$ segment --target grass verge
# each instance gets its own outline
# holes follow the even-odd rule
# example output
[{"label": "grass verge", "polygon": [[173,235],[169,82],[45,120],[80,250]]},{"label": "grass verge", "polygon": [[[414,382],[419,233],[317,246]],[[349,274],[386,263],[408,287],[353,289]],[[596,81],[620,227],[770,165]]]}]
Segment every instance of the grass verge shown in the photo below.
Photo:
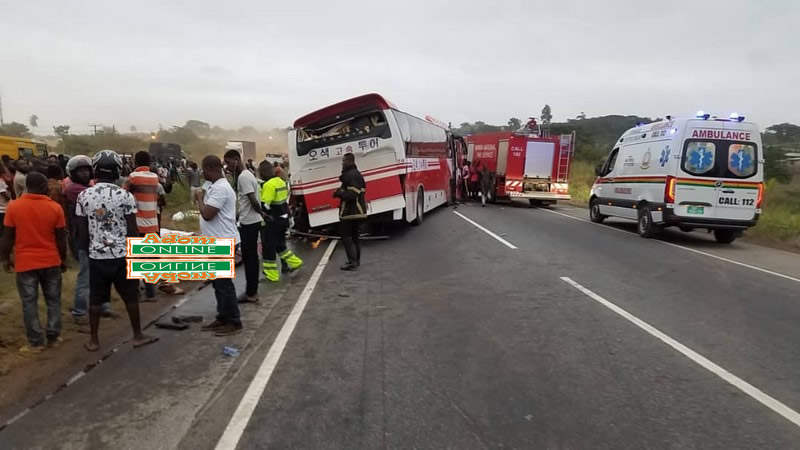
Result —
[{"label": "grass verge", "polygon": [[572,198],[572,202],[577,204],[588,205],[591,187],[596,177],[593,164],[586,161],[574,161],[570,167],[569,188],[569,192]]}]

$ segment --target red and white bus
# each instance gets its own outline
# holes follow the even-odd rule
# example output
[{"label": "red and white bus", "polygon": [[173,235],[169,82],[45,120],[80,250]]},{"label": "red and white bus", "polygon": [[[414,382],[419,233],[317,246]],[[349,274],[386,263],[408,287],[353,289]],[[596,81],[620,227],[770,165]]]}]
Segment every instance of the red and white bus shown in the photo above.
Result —
[{"label": "red and white bus", "polygon": [[305,115],[294,122],[294,128],[289,134],[289,157],[291,176],[291,191],[296,230],[317,228],[338,222],[339,201],[331,195],[340,186],[341,158],[344,153],[354,153],[358,168],[366,180],[366,198],[369,217],[390,220],[402,220],[417,224],[421,223],[425,213],[447,202],[451,194],[453,179],[453,150],[461,144],[442,126],[401,111],[378,94],[368,94],[337,103]]}]

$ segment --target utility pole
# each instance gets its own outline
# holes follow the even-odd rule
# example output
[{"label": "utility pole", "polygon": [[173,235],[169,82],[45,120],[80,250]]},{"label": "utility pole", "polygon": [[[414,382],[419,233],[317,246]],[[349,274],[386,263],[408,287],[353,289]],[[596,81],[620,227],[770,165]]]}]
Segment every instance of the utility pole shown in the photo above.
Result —
[{"label": "utility pole", "polygon": [[3,115],[2,106],[2,97],[0,94],[0,126],[4,125]]},{"label": "utility pole", "polygon": [[102,124],[90,124],[87,126],[93,127],[93,133],[96,137],[97,133],[97,128],[98,126],[102,126]]}]

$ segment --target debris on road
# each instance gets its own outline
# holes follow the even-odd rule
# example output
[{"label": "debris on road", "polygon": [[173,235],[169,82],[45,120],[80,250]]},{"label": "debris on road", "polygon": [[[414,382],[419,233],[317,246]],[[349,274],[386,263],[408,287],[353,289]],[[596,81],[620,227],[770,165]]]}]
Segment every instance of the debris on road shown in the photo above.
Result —
[{"label": "debris on road", "polygon": [[189,328],[189,323],[183,323],[157,322],[154,327],[165,329],[176,330],[180,331]]},{"label": "debris on road", "polygon": [[199,216],[199,211],[188,211],[184,212],[182,211],[178,211],[172,215],[172,220],[178,222],[183,221],[189,219],[197,219]]},{"label": "debris on road", "polygon": [[229,346],[225,346],[222,350],[223,354],[230,357],[234,357],[238,356],[240,352],[237,348]]},{"label": "debris on road", "polygon": [[199,315],[173,315],[171,318],[172,322],[177,324],[178,323],[202,322],[203,317]]}]

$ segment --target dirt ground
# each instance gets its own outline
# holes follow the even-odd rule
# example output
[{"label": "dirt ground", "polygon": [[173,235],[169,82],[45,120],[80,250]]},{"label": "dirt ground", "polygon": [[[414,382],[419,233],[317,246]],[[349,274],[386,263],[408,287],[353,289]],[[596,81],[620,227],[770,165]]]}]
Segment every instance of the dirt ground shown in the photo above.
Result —
[{"label": "dirt ground", "polygon": [[[24,356],[19,354],[19,348],[26,344],[21,306],[15,283],[15,275],[7,273],[0,268],[0,425],[9,419],[9,411],[18,411],[22,407],[55,391],[71,377],[85,368],[93,366],[115,346],[131,338],[131,330],[124,304],[112,289],[112,310],[121,317],[114,319],[102,319],[100,326],[101,350],[91,354],[82,347],[88,339],[88,326],[77,326],[69,312],[72,306],[78,262],[70,258],[68,271],[63,275],[61,307],[62,313],[62,337],[65,341],[58,349],[48,349],[37,355]],[[167,196],[168,205],[162,215],[162,227],[173,230],[198,231],[197,219],[193,217],[179,222],[171,221],[174,212],[191,209],[188,200],[188,188],[176,184],[173,192]],[[139,304],[144,326],[171,309],[173,305],[181,299],[183,295],[172,296],[159,292],[156,302]],[[39,300],[39,319],[44,326],[46,311],[41,290]],[[200,286],[199,282],[184,282],[179,285],[187,292]]]},{"label": "dirt ground", "polygon": [[[90,354],[82,346],[88,339],[88,326],[82,327],[75,324],[68,310],[73,298],[63,301],[62,328],[63,345],[56,349],[48,349],[38,355],[22,356],[18,353],[19,346],[25,343],[19,300],[15,295],[13,303],[5,295],[0,302],[3,313],[0,318],[4,340],[0,348],[0,424],[10,419],[10,415],[30,406],[61,387],[73,376],[82,370],[92,367],[107,356],[116,346],[128,341],[131,337],[130,324],[122,301],[117,297],[112,300],[112,310],[121,317],[114,319],[102,319],[100,325],[101,350]],[[173,305],[182,299],[184,295],[168,295],[158,292],[156,302],[139,303],[143,327],[171,310]],[[183,282],[181,288],[188,292],[199,287],[200,282]],[[9,320],[11,316],[19,316],[18,321]],[[75,292],[65,288],[64,292]],[[72,281],[74,287],[74,274]]]}]

